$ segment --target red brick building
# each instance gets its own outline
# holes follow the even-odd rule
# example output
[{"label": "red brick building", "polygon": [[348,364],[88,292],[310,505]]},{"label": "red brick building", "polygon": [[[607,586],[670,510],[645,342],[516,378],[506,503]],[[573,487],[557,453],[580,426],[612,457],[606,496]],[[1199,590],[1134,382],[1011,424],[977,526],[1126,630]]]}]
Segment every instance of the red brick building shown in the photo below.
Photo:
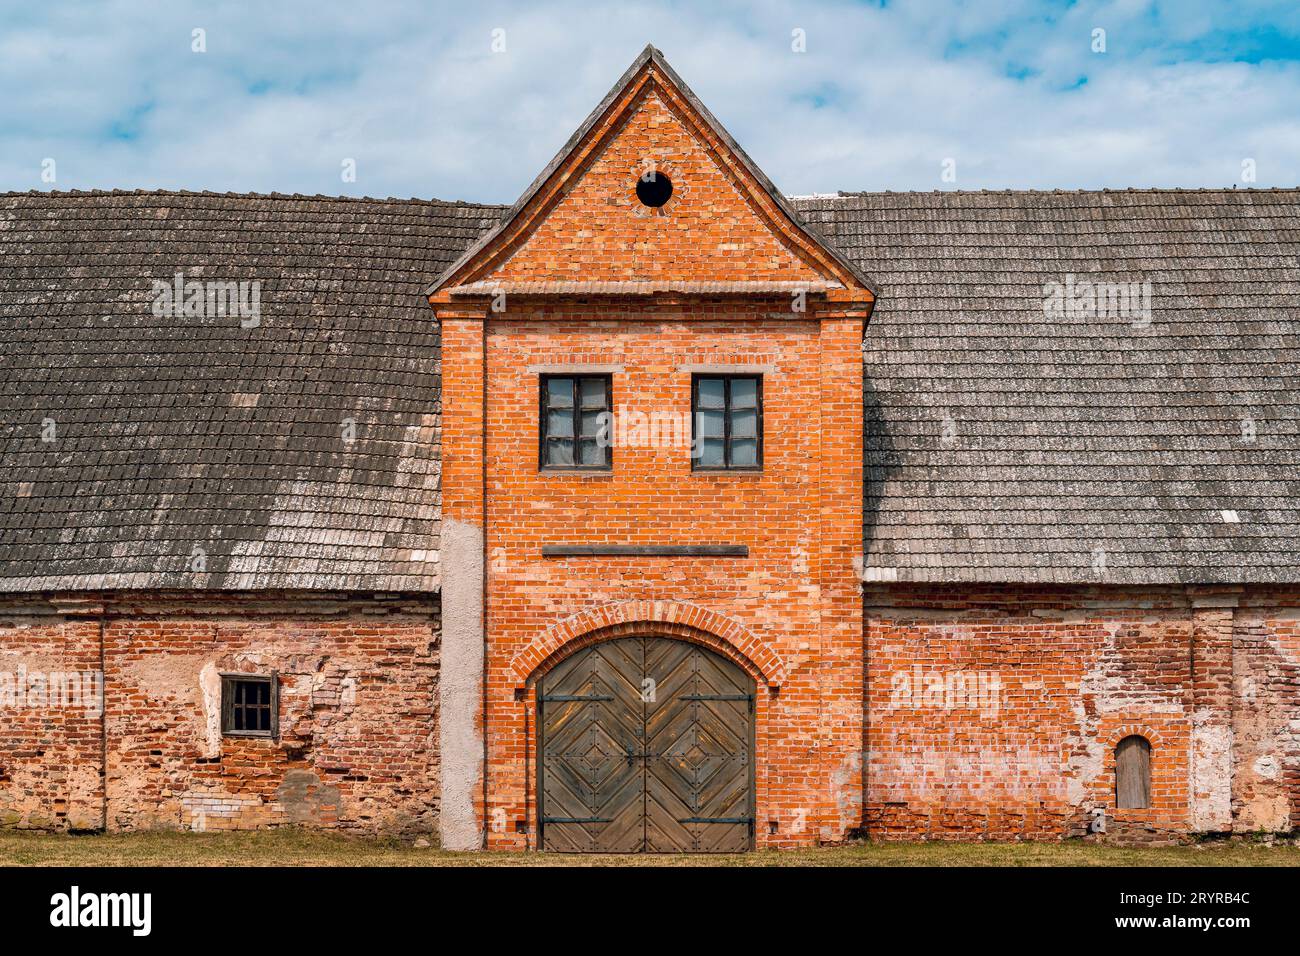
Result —
[{"label": "red brick building", "polygon": [[303,825],[438,834],[447,847],[709,852],[876,838],[1125,839],[1291,829],[1300,810],[1300,625],[1294,213],[1295,191],[781,195],[654,49],[647,49],[512,208],[429,202],[153,193],[12,194],[0,200],[5,360],[0,365],[0,825],[60,829]]}]

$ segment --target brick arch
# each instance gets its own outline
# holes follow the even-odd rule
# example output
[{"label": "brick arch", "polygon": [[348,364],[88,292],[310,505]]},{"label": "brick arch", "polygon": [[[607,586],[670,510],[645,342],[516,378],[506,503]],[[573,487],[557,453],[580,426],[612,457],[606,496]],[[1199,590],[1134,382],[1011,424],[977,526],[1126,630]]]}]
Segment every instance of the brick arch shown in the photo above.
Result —
[{"label": "brick arch", "polygon": [[560,622],[534,639],[512,659],[511,666],[517,687],[523,687],[563,657],[585,646],[609,639],[645,633],[648,624],[656,633],[701,644],[735,661],[775,690],[785,681],[785,666],[779,655],[767,643],[734,620],[695,605],[661,601],[630,601],[609,604],[578,613]]},{"label": "brick arch", "polygon": [[1153,757],[1158,746],[1163,746],[1165,741],[1161,733],[1149,725],[1138,723],[1123,724],[1110,732],[1106,738],[1110,760],[1113,764],[1115,749],[1121,741],[1131,736],[1139,736],[1145,738],[1151,746]]}]

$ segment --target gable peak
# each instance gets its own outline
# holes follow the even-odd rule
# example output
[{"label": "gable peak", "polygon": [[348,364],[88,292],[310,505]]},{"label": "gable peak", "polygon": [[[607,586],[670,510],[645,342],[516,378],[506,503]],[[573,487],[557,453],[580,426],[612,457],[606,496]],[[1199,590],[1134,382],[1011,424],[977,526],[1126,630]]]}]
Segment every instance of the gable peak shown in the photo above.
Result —
[{"label": "gable peak", "polygon": [[[656,271],[655,253],[674,261],[680,252],[699,252],[688,228],[714,218],[719,203],[729,203],[743,224],[755,243],[716,243],[725,254],[709,265],[701,287],[725,282],[734,287],[816,286],[841,289],[870,298],[872,285],[857,267],[807,225],[793,207],[708,110],[653,44],[649,43],[493,230],[476,241],[429,289],[430,297],[440,291],[481,294],[485,282],[503,278],[506,264],[534,293],[572,291],[578,286],[658,289],[655,281],[669,278]],[[566,209],[568,233],[560,243],[573,249],[577,239],[623,231],[625,242],[605,249],[599,261],[620,260],[625,267],[610,274],[584,274],[581,260],[548,252],[529,269],[520,268],[520,253],[564,203],[586,187],[584,213]],[[654,214],[663,217],[659,231],[647,236],[647,224],[627,215],[638,217]],[[626,139],[635,137],[641,156],[628,163]],[[604,191],[593,197],[591,183],[598,173],[605,174]],[[604,207],[625,207],[618,222],[601,221],[614,214]],[[689,153],[691,162],[672,162],[675,154]],[[615,162],[615,172],[597,168],[601,162]],[[699,207],[705,196],[715,197],[707,210]],[[551,224],[552,246],[559,226]],[[659,247],[675,239],[675,247]],[[619,145],[623,154],[611,157]],[[675,189],[683,198],[673,201]]]}]

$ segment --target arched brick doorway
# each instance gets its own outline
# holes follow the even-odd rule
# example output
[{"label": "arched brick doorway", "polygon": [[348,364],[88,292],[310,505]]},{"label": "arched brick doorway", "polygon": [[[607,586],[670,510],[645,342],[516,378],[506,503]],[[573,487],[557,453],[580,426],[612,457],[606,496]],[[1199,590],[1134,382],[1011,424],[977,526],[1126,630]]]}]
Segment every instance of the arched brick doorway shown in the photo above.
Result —
[{"label": "arched brick doorway", "polygon": [[697,644],[648,634],[609,640],[585,647],[560,662],[538,681],[538,791],[542,849],[568,852],[738,852],[752,848],[754,835],[754,681],[737,664]]}]

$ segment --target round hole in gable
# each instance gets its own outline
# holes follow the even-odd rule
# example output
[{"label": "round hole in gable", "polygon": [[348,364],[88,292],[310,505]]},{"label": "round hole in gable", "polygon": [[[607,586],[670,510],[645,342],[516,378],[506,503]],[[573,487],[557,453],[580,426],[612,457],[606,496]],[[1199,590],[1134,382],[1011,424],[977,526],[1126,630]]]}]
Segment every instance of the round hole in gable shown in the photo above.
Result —
[{"label": "round hole in gable", "polygon": [[662,207],[671,198],[673,191],[673,185],[669,177],[662,172],[656,171],[639,178],[636,187],[636,194],[640,202],[647,207],[656,208]]}]

